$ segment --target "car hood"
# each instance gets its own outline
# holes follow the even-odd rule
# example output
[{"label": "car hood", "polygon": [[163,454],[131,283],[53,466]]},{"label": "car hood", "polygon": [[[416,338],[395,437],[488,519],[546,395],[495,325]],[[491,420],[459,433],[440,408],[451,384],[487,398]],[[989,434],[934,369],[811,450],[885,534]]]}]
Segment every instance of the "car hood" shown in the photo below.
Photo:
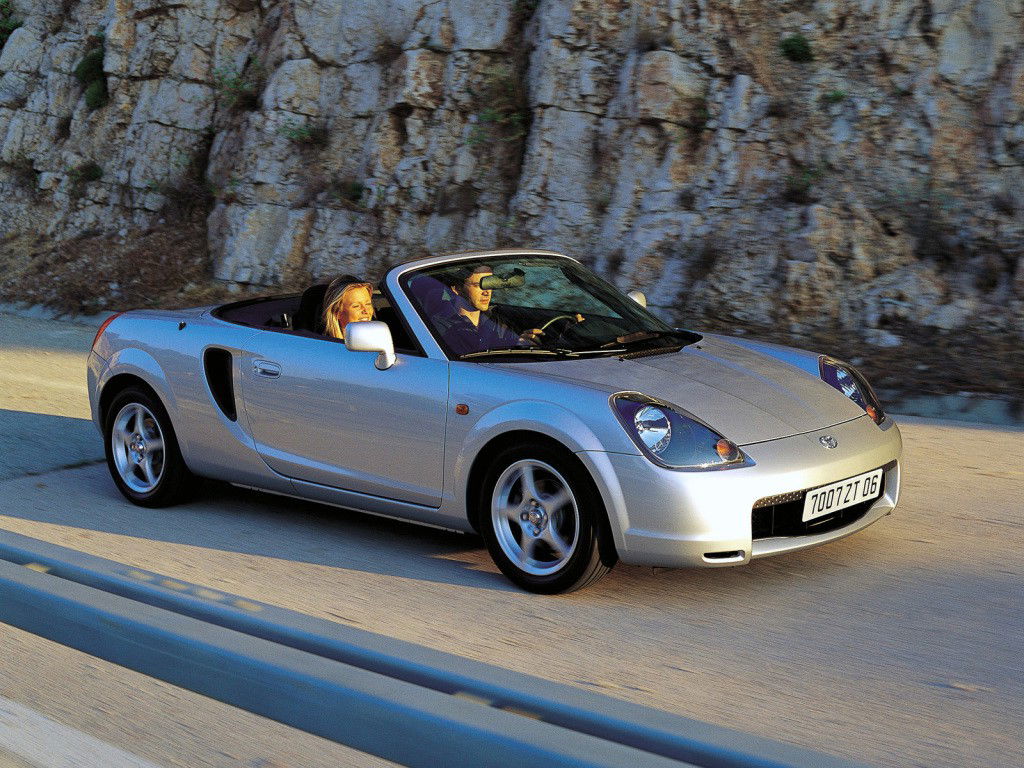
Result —
[{"label": "car hood", "polygon": [[708,337],[677,352],[622,360],[615,356],[581,360],[507,364],[511,367],[600,388],[610,392],[635,391],[680,407],[697,417],[736,443],[746,445],[821,429],[865,415],[863,410],[846,397],[801,367],[720,337]]}]

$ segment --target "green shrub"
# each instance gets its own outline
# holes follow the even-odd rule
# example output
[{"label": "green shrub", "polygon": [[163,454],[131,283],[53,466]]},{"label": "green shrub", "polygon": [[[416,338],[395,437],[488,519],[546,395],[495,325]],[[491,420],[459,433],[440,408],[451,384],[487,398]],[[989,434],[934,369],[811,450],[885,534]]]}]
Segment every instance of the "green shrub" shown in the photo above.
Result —
[{"label": "green shrub", "polygon": [[86,104],[90,110],[95,110],[104,106],[108,103],[109,99],[105,78],[103,79],[94,81],[89,84],[85,91],[85,98]]},{"label": "green shrub", "polygon": [[458,184],[450,185],[441,189],[438,194],[436,211],[442,214],[461,213],[469,213],[476,209],[480,196],[480,192],[472,182],[468,181]]},{"label": "green shrub", "polygon": [[105,48],[102,34],[98,38],[98,45],[87,52],[74,70],[74,74],[83,88],[87,107],[91,110],[95,110],[107,105],[109,98],[103,66],[105,54]]},{"label": "green shrub", "polygon": [[822,178],[824,172],[816,166],[811,168],[798,168],[796,172],[788,175],[785,179],[785,186],[783,196],[784,201],[805,205],[815,201],[812,192],[814,184]]},{"label": "green shrub", "polygon": [[278,128],[278,133],[294,143],[309,146],[326,146],[329,137],[327,131],[323,126],[306,124],[295,121],[290,121]]},{"label": "green shrub", "polygon": [[540,0],[512,0],[510,20],[514,29],[521,30],[531,20],[540,4]]},{"label": "green shrub", "polygon": [[514,0],[513,5],[513,14],[518,16],[529,17],[534,13],[540,4],[540,0]]},{"label": "green shrub", "polygon": [[21,152],[8,163],[14,174],[16,182],[23,188],[30,191],[35,191],[38,184],[39,174],[34,165],[34,161],[25,152]]},{"label": "green shrub", "polygon": [[102,43],[101,45],[88,51],[83,58],[75,68],[73,73],[83,87],[85,87],[96,80],[104,78],[103,61],[104,63],[105,49]]},{"label": "green shrub", "polygon": [[80,197],[84,192],[86,184],[102,179],[104,173],[102,167],[92,161],[87,161],[68,170],[68,176],[71,182],[70,193],[73,197]]},{"label": "green shrub", "polygon": [[214,189],[215,198],[219,199],[225,203],[230,204],[238,201],[241,187],[241,181],[238,177],[231,176],[221,189]]},{"label": "green shrub", "polygon": [[14,16],[14,11],[9,0],[0,0],[0,49],[1,51],[13,31],[22,25],[22,21]]},{"label": "green shrub", "polygon": [[822,97],[827,104],[837,104],[843,102],[847,97],[847,92],[837,89],[827,93]]},{"label": "green shrub", "polygon": [[214,87],[221,102],[228,107],[234,109],[253,111],[259,108],[259,95],[262,88],[262,67],[259,62],[253,60],[246,69],[241,70],[228,66],[216,68],[213,72]]},{"label": "green shrub", "polygon": [[78,166],[71,170],[71,177],[73,181],[80,181],[85,183],[101,180],[104,174],[102,167],[92,161],[88,161]]},{"label": "green shrub", "polygon": [[327,188],[329,196],[346,207],[361,209],[365,208],[366,204],[365,198],[367,190],[365,184],[361,181],[349,178],[334,178],[329,183]]},{"label": "green shrub", "polygon": [[205,217],[211,210],[218,192],[213,183],[207,179],[206,168],[209,162],[209,145],[198,147],[193,153],[182,151],[174,151],[169,159],[166,176],[162,182],[152,178],[144,184],[148,190],[162,196],[165,200],[159,211],[166,220],[183,222],[193,220],[198,213]]},{"label": "green shrub", "polygon": [[803,35],[797,34],[783,39],[780,43],[780,50],[784,57],[791,61],[801,63],[809,62],[813,60],[813,55],[810,43]]},{"label": "green shrub", "polygon": [[473,126],[467,139],[467,143],[472,146],[498,141],[509,142],[523,139],[528,132],[531,116],[527,103],[525,89],[511,64],[494,64],[483,72],[483,87],[478,97],[483,106],[477,114],[477,124]]}]

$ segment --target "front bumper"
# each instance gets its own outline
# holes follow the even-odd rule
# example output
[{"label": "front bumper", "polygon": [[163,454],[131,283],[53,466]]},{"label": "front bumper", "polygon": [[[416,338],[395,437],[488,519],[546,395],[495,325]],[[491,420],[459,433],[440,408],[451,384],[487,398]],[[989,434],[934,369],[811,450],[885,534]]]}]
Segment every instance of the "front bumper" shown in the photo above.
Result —
[{"label": "front bumper", "polygon": [[[890,417],[880,428],[865,415],[846,423],[810,433],[744,446],[743,450],[753,461],[753,466],[713,471],[676,471],[657,467],[642,456],[607,453],[588,457],[592,466],[603,466],[606,471],[597,477],[609,514],[620,558],[625,563],[670,567],[698,566],[711,567],[744,564],[755,558],[811,547],[852,534],[892,511],[899,498],[901,438],[899,430]],[[855,519],[823,532],[755,539],[752,535],[752,514],[756,501],[824,485],[884,466],[884,492]],[[838,441],[837,449],[827,449],[818,440],[828,434]]]}]

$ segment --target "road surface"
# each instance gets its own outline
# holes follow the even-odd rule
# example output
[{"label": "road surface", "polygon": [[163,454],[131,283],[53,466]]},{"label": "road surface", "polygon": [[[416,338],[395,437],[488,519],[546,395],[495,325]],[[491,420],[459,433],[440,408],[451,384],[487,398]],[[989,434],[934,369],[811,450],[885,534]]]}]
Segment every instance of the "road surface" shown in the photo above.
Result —
[{"label": "road surface", "polygon": [[[88,420],[83,356],[95,330],[0,314],[0,527],[189,581],[567,684],[881,766],[1024,766],[1024,431],[901,419],[905,444],[903,497],[896,513],[853,537],[812,550],[727,569],[661,571],[620,565],[596,586],[567,596],[539,597],[517,591],[498,574],[478,539],[218,485],[191,504],[158,511],[131,506],[116,492],[101,458],[100,438]],[[379,761],[1,626],[0,695],[148,761],[167,766],[381,765]]]}]

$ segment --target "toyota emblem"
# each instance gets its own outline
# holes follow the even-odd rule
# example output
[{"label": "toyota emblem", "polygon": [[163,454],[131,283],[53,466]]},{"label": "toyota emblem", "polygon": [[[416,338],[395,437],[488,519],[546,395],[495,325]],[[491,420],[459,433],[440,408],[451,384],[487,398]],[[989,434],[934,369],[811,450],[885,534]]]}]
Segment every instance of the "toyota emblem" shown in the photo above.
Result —
[{"label": "toyota emblem", "polygon": [[826,435],[819,438],[819,442],[825,447],[829,449],[833,449],[837,447],[838,443],[836,439],[830,435]]}]

